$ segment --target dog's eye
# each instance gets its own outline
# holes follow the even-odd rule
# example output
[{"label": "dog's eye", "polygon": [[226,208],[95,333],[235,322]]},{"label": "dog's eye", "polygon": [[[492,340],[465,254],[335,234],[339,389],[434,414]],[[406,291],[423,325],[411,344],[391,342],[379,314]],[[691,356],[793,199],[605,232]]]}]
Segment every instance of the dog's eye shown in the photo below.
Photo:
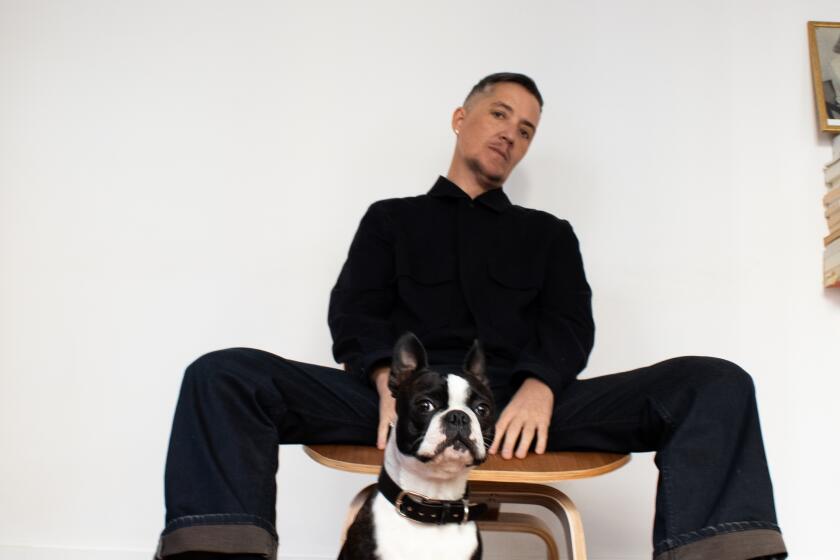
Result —
[{"label": "dog's eye", "polygon": [[429,412],[435,409],[435,406],[433,402],[427,399],[419,401],[415,404],[416,408],[423,412]]},{"label": "dog's eye", "polygon": [[473,408],[474,412],[480,417],[486,417],[490,412],[489,406],[483,403],[480,403]]}]

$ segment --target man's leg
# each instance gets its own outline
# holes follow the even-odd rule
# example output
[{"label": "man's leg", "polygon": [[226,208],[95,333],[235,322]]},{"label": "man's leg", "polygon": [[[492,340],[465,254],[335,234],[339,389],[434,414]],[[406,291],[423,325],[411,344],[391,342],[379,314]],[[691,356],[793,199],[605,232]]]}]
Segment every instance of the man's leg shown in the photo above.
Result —
[{"label": "man's leg", "polygon": [[260,350],[236,348],[205,354],[186,369],[174,418],[165,472],[166,524],[159,543],[157,558],[166,558],[191,551],[233,554],[255,554],[271,559],[276,557],[277,539],[275,522],[278,443],[347,443],[370,444],[375,443],[378,411],[378,397],[375,390],[340,370],[291,361]]},{"label": "man's leg", "polygon": [[766,462],[752,380],[747,373],[735,364],[717,358],[681,357],[632,371],[574,382],[557,398],[549,436],[549,449],[591,449],[620,452],[657,451],[655,461],[660,471],[654,525],[654,560],[742,560],[756,558],[786,558],[785,548],[776,520],[771,482]]}]

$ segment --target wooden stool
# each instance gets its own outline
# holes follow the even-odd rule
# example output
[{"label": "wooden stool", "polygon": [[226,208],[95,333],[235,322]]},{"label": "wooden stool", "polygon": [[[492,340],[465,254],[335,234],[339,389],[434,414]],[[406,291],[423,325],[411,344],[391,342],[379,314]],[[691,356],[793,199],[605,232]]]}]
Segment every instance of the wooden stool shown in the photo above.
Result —
[{"label": "wooden stool", "polygon": [[[486,462],[472,471],[470,478],[470,499],[488,503],[489,509],[487,518],[477,522],[482,531],[517,532],[531,533],[546,542],[549,560],[560,560],[559,552],[550,528],[534,515],[499,512],[500,505],[512,503],[543,506],[556,515],[565,529],[567,558],[574,560],[586,560],[586,553],[583,526],[578,510],[570,498],[555,488],[540,483],[593,477],[618,469],[630,460],[630,455],[594,452],[552,452],[541,455],[531,454],[525,459],[504,460],[498,456],[490,456]],[[306,454],[319,463],[331,468],[356,473],[378,475],[383,459],[383,452],[373,447],[344,445],[315,445],[304,447]],[[369,485],[353,499],[342,534],[342,543],[347,529],[369,493],[375,490],[375,485]]]}]

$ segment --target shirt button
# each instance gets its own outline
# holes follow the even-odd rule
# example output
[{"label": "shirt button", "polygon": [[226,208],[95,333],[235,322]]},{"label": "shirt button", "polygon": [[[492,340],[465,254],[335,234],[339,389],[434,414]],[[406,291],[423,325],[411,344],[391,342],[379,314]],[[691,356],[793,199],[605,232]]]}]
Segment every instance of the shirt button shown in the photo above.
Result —
[{"label": "shirt button", "polygon": [[475,203],[471,201],[469,203],[469,207],[472,208],[476,207],[475,206]]}]

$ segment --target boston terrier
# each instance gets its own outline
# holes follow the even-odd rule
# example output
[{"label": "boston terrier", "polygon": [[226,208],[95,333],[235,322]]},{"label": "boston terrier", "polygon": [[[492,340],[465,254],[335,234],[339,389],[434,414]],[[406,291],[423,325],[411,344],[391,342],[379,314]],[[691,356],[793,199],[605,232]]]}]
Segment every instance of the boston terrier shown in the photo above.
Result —
[{"label": "boston terrier", "polygon": [[471,469],[484,461],[494,434],[495,414],[492,394],[485,373],[485,356],[477,340],[468,353],[461,371],[437,371],[429,368],[425,350],[414,334],[406,333],[395,344],[388,387],[396,401],[397,420],[390,433],[376,491],[368,497],[349,529],[338,560],[416,560],[425,559],[468,560],[481,558],[481,541],[475,520],[487,505],[471,503],[467,495],[467,478]]}]

